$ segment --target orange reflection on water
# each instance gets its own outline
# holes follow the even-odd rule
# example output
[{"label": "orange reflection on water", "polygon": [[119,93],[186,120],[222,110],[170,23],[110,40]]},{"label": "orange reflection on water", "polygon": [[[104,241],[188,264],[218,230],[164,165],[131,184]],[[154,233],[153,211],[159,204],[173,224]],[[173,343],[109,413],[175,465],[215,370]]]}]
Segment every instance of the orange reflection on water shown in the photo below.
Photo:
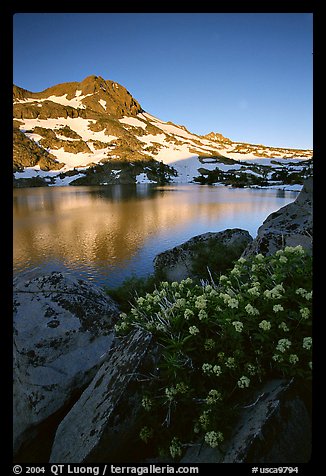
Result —
[{"label": "orange reflection on water", "polygon": [[[202,226],[206,227],[205,231],[219,231],[228,227],[238,227],[239,218],[248,217],[248,221],[266,208],[275,210],[277,198],[275,193],[249,190],[231,190],[224,187],[206,187],[194,185],[178,185],[165,187],[143,186],[77,187],[24,189],[14,191],[14,270],[20,270],[31,265],[37,265],[46,260],[59,259],[72,268],[81,263],[91,263],[96,266],[115,266],[131,259],[146,243],[150,239],[165,235],[172,236],[181,232],[183,228],[190,226],[194,236],[202,232]],[[228,223],[232,226],[222,226]]]}]

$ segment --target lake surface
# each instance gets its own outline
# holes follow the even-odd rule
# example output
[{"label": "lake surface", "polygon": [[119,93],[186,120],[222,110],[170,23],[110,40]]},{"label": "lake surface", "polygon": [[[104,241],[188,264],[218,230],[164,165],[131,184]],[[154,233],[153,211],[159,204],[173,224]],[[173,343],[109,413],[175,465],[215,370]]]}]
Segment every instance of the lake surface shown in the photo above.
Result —
[{"label": "lake surface", "polygon": [[244,228],[255,238],[259,227],[270,213],[295,200],[297,192],[268,189],[235,189],[222,186],[204,186],[192,184],[160,186],[149,184],[126,185],[34,188],[14,190],[13,201],[14,222],[13,237],[13,258],[14,274],[40,268],[46,272],[57,270],[68,272],[101,285],[115,287],[130,275],[145,276],[153,272],[153,258],[159,253],[183,242],[196,235],[209,231],[215,232],[230,228]]}]

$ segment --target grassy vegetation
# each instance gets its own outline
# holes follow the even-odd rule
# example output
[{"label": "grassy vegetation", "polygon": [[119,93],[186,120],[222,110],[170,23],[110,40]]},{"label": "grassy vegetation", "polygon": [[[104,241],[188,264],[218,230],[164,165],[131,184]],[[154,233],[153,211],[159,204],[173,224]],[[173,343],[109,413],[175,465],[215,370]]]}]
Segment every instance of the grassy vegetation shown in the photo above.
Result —
[{"label": "grassy vegetation", "polygon": [[191,273],[199,279],[204,279],[209,280],[211,276],[215,279],[215,278],[219,279],[219,276],[232,268],[235,262],[241,255],[248,243],[243,243],[242,245],[236,244],[232,246],[223,244],[212,237],[204,246],[200,243],[197,244],[194,249],[194,255]]},{"label": "grassy vegetation", "polygon": [[118,303],[120,308],[122,312],[129,312],[131,308],[135,303],[138,297],[145,295],[147,293],[153,292],[160,282],[160,278],[153,274],[146,277],[138,277],[134,276],[125,280],[119,287],[113,288],[106,288],[105,290],[108,295]]},{"label": "grassy vegetation", "polygon": [[[218,280],[220,275],[232,269],[233,265],[240,256],[246,245],[247,244],[230,246],[216,241],[216,239],[211,239],[204,246],[200,243],[196,244],[193,249],[192,272],[194,282],[199,284],[201,280],[208,280],[212,277]],[[143,296],[147,293],[151,293],[159,286],[162,281],[166,280],[165,274],[161,271],[145,277],[138,277],[134,276],[125,280],[121,285],[115,288],[106,288],[106,293],[119,304],[121,311],[128,312],[135,303],[138,297]]]}]

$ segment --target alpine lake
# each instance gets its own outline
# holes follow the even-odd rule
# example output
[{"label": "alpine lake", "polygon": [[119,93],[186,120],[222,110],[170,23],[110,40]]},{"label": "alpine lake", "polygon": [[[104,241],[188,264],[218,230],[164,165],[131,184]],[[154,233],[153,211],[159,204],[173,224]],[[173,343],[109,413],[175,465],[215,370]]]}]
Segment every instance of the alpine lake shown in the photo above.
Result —
[{"label": "alpine lake", "polygon": [[41,269],[44,274],[54,271],[64,271],[102,286],[115,287],[131,276],[144,277],[153,272],[153,260],[155,255],[182,243],[194,236],[207,232],[216,232],[231,228],[247,229],[254,239],[258,229],[269,214],[295,200],[299,192],[270,189],[256,189],[190,184],[171,184],[162,186],[154,184],[135,184],[128,185],[46,187],[15,189],[13,193],[13,267],[14,275]]}]

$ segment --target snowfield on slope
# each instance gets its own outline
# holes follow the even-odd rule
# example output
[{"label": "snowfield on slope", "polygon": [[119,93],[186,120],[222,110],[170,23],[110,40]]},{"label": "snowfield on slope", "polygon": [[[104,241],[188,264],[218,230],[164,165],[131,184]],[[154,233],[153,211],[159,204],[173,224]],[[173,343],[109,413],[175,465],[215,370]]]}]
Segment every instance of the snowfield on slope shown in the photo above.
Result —
[{"label": "snowfield on slope", "polygon": [[[296,153],[290,149],[284,149],[232,142],[228,139],[211,140],[187,131],[185,127],[164,121],[144,111],[136,116],[124,116],[118,120],[123,128],[130,134],[135,130],[135,137],[143,146],[143,153],[174,168],[178,175],[172,178],[172,182],[181,183],[193,182],[194,177],[200,176],[199,169],[204,169],[211,171],[217,169],[224,172],[238,170],[243,166],[248,165],[247,173],[253,175],[260,175],[256,171],[250,170],[250,166],[256,165],[263,165],[275,168],[295,163],[297,167],[288,168],[293,172],[301,172],[300,162],[308,159],[307,155],[291,157]],[[38,166],[25,168],[24,172],[15,172],[15,178],[36,177],[57,177],[56,184],[66,185],[78,176],[60,179],[59,174],[70,170],[84,168],[93,164],[98,164],[104,158],[119,158],[114,152],[115,144],[110,144],[120,138],[114,135],[107,135],[104,130],[92,131],[90,125],[96,123],[95,119],[60,117],[56,119],[19,119],[20,124],[19,128],[32,140],[40,146],[41,135],[33,132],[35,127],[39,127],[52,130],[58,139],[72,142],[81,140],[63,136],[58,130],[66,126],[80,136],[82,140],[88,145],[90,152],[66,152],[62,146],[58,149],[48,148],[47,151],[54,155],[58,161],[65,164],[63,168],[58,171],[45,172],[40,170]],[[14,103],[32,103],[42,106],[43,101],[50,101],[66,106],[87,110],[82,101],[93,94],[82,94],[81,90],[76,90],[75,96],[69,99],[66,94],[59,96],[52,95],[47,98],[38,99],[34,98],[17,99]],[[137,176],[136,181],[140,183],[150,183],[145,172]],[[226,164],[218,160],[219,155],[237,162],[232,164]],[[149,125],[154,126],[162,132],[157,134],[146,131]],[[102,99],[97,100],[105,112],[107,108],[107,102]],[[102,148],[94,147],[93,141],[99,141],[107,146]],[[199,155],[207,156],[207,160],[199,161]],[[143,135],[137,135],[139,128],[143,130]],[[258,156],[261,154],[269,155],[268,158]],[[276,160],[279,164],[271,163]],[[210,155],[215,156],[209,160]]]}]

